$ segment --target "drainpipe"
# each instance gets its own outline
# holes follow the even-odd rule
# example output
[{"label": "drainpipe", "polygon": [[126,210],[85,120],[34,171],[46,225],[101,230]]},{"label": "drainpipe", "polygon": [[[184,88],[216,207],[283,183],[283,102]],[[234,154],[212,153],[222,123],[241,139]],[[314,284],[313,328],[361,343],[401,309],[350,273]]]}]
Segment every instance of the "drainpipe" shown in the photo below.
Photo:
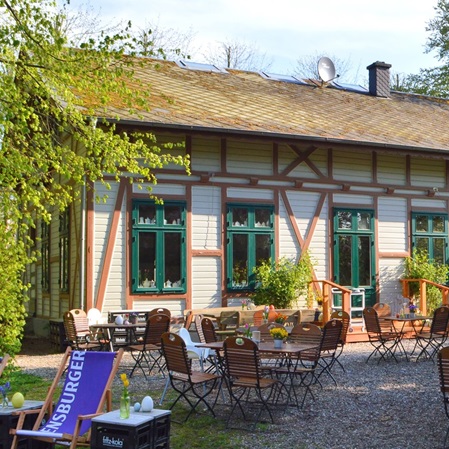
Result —
[{"label": "drainpipe", "polygon": [[81,243],[80,259],[80,309],[84,311],[85,299],[85,241],[86,223],[86,219],[85,215],[86,211],[86,178],[85,176],[82,188],[81,201],[81,237],[80,245]]}]

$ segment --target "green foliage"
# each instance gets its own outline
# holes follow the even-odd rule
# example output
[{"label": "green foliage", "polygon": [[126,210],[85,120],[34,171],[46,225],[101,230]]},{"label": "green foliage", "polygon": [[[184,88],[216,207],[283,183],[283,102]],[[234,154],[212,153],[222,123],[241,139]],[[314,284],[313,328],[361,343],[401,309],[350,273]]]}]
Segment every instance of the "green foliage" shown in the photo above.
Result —
[{"label": "green foliage", "polygon": [[396,90],[420,94],[437,97],[449,98],[449,69],[448,65],[449,59],[449,2],[446,0],[438,0],[435,10],[435,17],[429,21],[426,31],[430,33],[426,45],[426,53],[435,52],[441,64],[436,67],[421,69],[418,74],[412,74],[408,75],[399,83],[393,88]]},{"label": "green foliage", "polygon": [[152,169],[161,168],[170,163],[184,166],[188,172],[189,162],[187,157],[169,155],[173,144],[158,145],[154,136],[144,132],[126,133],[114,124],[98,117],[107,117],[118,121],[117,111],[136,121],[140,118],[138,112],[151,107],[150,89],[133,78],[133,67],[145,63],[149,70],[157,70],[148,59],[135,58],[137,42],[126,29],[113,35],[101,33],[97,41],[89,36],[83,41],[70,42],[62,32],[64,16],[56,12],[56,2],[52,0],[0,0],[2,19],[0,23],[0,96],[0,211],[1,217],[0,242],[2,266],[0,272],[0,353],[7,351],[15,354],[20,348],[19,338],[25,321],[24,294],[28,286],[22,278],[26,265],[35,259],[28,236],[38,219],[50,220],[50,211],[63,210],[78,197],[81,185],[91,186],[95,181],[108,185],[107,179],[129,178],[130,182],[157,182]]},{"label": "green foliage", "polygon": [[273,265],[271,261],[267,261],[255,268],[254,272],[256,277],[257,285],[256,290],[251,296],[256,305],[266,305],[273,304],[277,309],[291,308],[298,299],[298,297],[307,293],[308,283],[312,280],[313,266],[310,256],[306,251],[297,264],[293,259],[281,258]]},{"label": "green foliage", "polygon": [[[407,257],[405,260],[405,271],[403,277],[405,279],[426,279],[436,283],[443,284],[447,282],[449,273],[449,265],[441,264],[429,258],[428,251],[417,249],[415,248],[411,257]],[[442,296],[440,291],[436,286],[427,285],[426,292],[427,312],[432,313],[435,309],[441,305]],[[415,297],[419,297],[419,283],[412,282],[409,286],[410,295],[414,295]]]},{"label": "green foliage", "polygon": [[406,76],[393,86],[394,90],[405,92],[408,92],[435,97],[448,98],[449,96],[449,68],[445,66],[425,69],[421,69],[418,74],[410,74]]},{"label": "green foliage", "polygon": [[24,373],[19,369],[15,369],[9,370],[3,373],[1,383],[9,381],[11,385],[11,397],[16,392],[20,392],[24,395],[26,399],[35,400],[43,400],[46,398],[51,382],[44,379],[38,376]]}]

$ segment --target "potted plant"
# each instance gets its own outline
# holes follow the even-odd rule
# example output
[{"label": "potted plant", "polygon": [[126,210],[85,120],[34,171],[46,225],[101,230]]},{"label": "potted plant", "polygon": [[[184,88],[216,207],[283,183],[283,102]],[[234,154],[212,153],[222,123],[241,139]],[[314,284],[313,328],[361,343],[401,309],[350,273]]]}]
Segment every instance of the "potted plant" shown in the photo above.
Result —
[{"label": "potted plant", "polygon": [[254,269],[256,280],[256,287],[254,292],[251,297],[256,305],[271,304],[277,309],[290,309],[297,301],[300,295],[306,296],[309,282],[312,280],[313,266],[311,259],[308,252],[304,252],[299,262],[286,258],[282,258],[273,264],[271,260],[263,262]]},{"label": "potted plant", "polygon": [[[441,264],[430,258],[427,251],[415,248],[411,257],[406,257],[404,267],[405,268],[403,278],[406,279],[426,279],[439,284],[444,284],[448,281],[449,271],[449,265]],[[436,287],[428,284],[426,293],[427,309],[427,314],[432,314],[435,309],[440,306],[442,296],[440,290]],[[411,282],[409,285],[409,297],[418,302],[420,293],[420,287],[418,282]]]},{"label": "potted plant", "polygon": [[288,337],[288,333],[286,329],[283,327],[274,327],[270,329],[270,335],[273,337],[274,341],[274,347],[277,348],[282,348],[282,344],[284,340]]}]

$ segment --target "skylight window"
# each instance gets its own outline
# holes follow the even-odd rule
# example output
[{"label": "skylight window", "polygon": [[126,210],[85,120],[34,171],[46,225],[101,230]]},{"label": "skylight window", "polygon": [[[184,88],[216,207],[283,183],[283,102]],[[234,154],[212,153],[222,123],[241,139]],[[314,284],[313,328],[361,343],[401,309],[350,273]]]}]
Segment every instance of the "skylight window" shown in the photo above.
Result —
[{"label": "skylight window", "polygon": [[280,74],[265,72],[259,72],[262,77],[266,79],[285,82],[293,83],[298,84],[302,84],[306,85],[308,84],[301,79],[295,76],[291,75]]},{"label": "skylight window", "polygon": [[199,63],[187,60],[179,60],[181,61],[177,61],[178,66],[182,68],[193,70],[209,72],[222,73],[229,73],[224,69],[220,68],[212,64],[203,63]]},{"label": "skylight window", "polygon": [[339,89],[360,93],[367,93],[370,91],[364,87],[360,85],[356,84],[350,84],[348,83],[336,82],[335,81],[331,84],[338,89]]}]

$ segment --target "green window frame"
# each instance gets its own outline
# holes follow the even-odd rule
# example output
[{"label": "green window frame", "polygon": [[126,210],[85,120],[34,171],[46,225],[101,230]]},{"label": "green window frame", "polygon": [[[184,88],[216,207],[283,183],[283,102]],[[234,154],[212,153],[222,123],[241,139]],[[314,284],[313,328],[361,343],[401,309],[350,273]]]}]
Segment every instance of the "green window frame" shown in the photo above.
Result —
[{"label": "green window frame", "polygon": [[144,200],[134,200],[132,208],[132,293],[186,293],[186,203],[177,201],[166,201],[162,204]]},{"label": "green window frame", "polygon": [[344,286],[349,286],[369,288],[374,286],[375,261],[374,250],[374,211],[370,209],[335,208],[334,211],[334,280]]},{"label": "green window frame", "polygon": [[43,221],[41,224],[41,287],[43,292],[48,293],[50,292],[50,224]]},{"label": "green window frame", "polygon": [[255,278],[253,271],[262,261],[269,260],[273,261],[275,257],[274,234],[274,206],[270,205],[240,204],[227,204],[227,289],[230,291],[252,291],[255,287]]},{"label": "green window frame", "polygon": [[60,292],[69,292],[70,268],[70,210],[68,207],[66,210],[59,214],[59,286]]},{"label": "green window frame", "polygon": [[429,258],[441,263],[448,264],[448,218],[447,214],[440,213],[412,212],[412,248],[415,248],[427,251]]}]

